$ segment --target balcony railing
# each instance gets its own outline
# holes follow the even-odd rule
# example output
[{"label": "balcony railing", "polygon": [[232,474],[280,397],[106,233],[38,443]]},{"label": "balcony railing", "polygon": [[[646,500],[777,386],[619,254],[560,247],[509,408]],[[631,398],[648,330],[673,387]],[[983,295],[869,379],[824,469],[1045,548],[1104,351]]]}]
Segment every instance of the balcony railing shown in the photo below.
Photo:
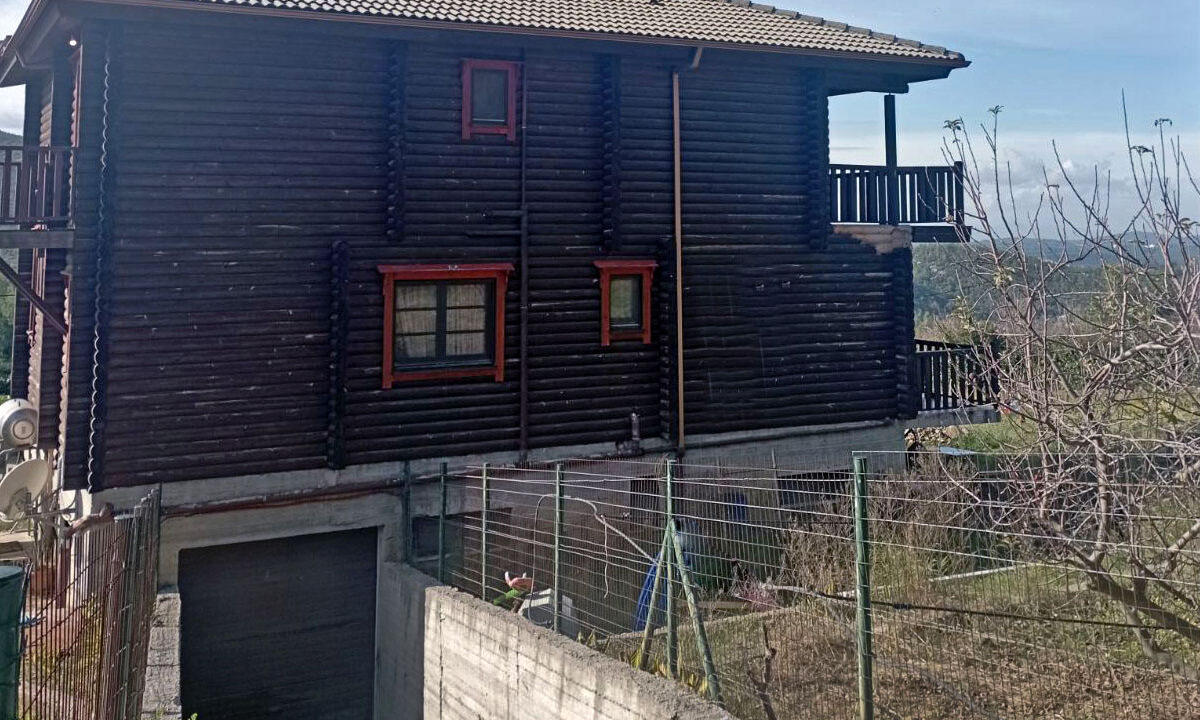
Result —
[{"label": "balcony railing", "polygon": [[70,224],[71,204],[70,179],[74,149],[67,147],[27,147],[5,146],[0,148],[0,226],[19,226],[25,229],[52,229],[65,227]]},{"label": "balcony railing", "polygon": [[962,409],[994,404],[997,400],[998,389],[996,376],[982,361],[980,350],[974,346],[931,341],[917,340],[915,349],[916,365],[916,387],[920,389],[919,412],[928,412]]},{"label": "balcony railing", "polygon": [[838,223],[873,223],[903,225],[943,223],[955,226],[964,225],[963,169],[961,162],[950,166],[904,166],[896,168],[896,187],[893,201],[889,203],[891,175],[885,166],[830,164],[829,180],[832,222]]}]

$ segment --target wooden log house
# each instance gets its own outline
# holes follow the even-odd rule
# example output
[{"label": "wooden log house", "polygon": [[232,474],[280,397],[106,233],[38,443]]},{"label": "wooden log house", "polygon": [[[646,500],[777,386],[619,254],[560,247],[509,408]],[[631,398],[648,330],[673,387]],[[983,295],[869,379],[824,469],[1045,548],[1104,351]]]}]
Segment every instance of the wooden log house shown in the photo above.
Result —
[{"label": "wooden log house", "polygon": [[[509,464],[558,458],[682,454],[685,457],[760,457],[766,449],[835,462],[855,449],[898,449],[904,425],[931,407],[927,363],[914,343],[911,241],[960,239],[964,234],[961,168],[898,168],[893,95],[968,65],[961,53],[741,0],[246,2],[236,0],[36,0],[0,53],[1,84],[26,86],[25,146],[3,150],[0,247],[20,248],[17,268],[0,268],[20,287],[12,383],[40,412],[39,447],[54,460],[60,489],[121,507],[161,484],[168,516],[164,527],[162,583],[192,588],[230,561],[286,563],[274,539],[356,527],[381,528],[377,546],[357,536],[305,551],[312,560],[371,577],[340,580],[370,600],[376,562],[343,561],[353,553],[390,559],[399,519],[428,513],[431,497],[417,493],[408,506],[390,494],[406,471],[412,478],[485,461]],[[884,92],[888,135],[887,161],[878,167],[829,164],[828,100],[842,93]],[[374,677],[374,695],[363,689],[352,701],[378,716],[395,701]],[[374,642],[374,624],[343,641],[346,658]],[[253,540],[262,551],[233,554],[193,549]],[[361,662],[327,669],[371,687]]]}]

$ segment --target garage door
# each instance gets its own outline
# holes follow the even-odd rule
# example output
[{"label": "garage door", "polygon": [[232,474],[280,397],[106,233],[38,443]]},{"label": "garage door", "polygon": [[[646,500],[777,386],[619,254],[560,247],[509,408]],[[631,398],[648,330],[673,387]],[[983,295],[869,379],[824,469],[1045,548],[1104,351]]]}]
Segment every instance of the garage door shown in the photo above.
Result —
[{"label": "garage door", "polygon": [[376,579],[376,531],[371,529],[188,550],[180,554],[179,585],[181,604],[181,696],[184,717],[198,716],[201,720],[261,720],[277,718],[313,720],[370,720],[373,700]]}]

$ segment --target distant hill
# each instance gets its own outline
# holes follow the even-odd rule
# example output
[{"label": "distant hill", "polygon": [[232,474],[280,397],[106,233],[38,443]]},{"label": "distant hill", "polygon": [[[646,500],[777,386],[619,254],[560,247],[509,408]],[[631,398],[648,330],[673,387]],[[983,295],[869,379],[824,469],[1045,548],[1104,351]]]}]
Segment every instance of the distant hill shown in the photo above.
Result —
[{"label": "distant hill", "polygon": [[0,131],[0,146],[18,146],[23,144],[23,140],[21,136],[11,133],[3,131]]}]

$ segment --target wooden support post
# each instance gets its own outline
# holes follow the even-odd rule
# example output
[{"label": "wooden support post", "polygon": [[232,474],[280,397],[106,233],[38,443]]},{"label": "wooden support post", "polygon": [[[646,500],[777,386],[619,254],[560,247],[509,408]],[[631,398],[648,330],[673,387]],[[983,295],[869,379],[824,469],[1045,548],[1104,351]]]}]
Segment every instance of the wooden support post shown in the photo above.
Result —
[{"label": "wooden support post", "polygon": [[899,182],[897,152],[897,138],[895,96],[887,93],[884,97],[884,115],[886,182],[886,224],[899,225]]},{"label": "wooden support post", "polygon": [[59,333],[65,336],[67,332],[66,326],[62,319],[58,317],[56,313],[47,306],[41,297],[22,281],[17,271],[10,266],[7,261],[0,259],[0,274],[11,282],[18,293],[22,295],[35,308],[42,314],[46,322],[56,329]]}]

